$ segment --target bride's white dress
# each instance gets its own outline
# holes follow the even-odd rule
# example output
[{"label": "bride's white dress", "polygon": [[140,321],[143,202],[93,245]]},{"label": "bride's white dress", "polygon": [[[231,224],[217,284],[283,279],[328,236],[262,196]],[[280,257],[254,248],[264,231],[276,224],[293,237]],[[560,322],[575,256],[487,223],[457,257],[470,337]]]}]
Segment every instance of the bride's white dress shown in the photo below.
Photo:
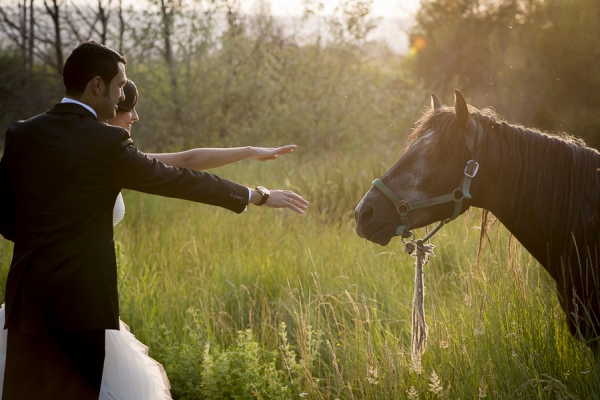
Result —
[{"label": "bride's white dress", "polygon": [[[131,334],[127,325],[120,321],[120,330],[107,330],[105,347],[106,351],[101,390],[99,400],[171,400],[169,381],[162,365],[148,356],[148,347],[139,341]],[[5,309],[3,304],[0,313],[0,400],[3,386],[3,380],[6,358],[7,330],[3,329],[5,318]],[[120,192],[115,203],[113,214],[113,225],[119,224],[125,213],[125,206]]]}]

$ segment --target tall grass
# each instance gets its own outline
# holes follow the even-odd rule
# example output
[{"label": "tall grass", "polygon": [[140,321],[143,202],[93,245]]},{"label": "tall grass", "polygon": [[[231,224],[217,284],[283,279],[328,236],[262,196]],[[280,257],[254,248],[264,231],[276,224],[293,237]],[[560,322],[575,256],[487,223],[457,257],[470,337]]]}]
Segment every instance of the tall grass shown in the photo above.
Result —
[{"label": "tall grass", "polygon": [[[271,210],[252,206],[240,215],[207,206],[124,191],[128,215],[114,231],[119,245],[121,316],[140,340],[150,346],[150,354],[165,365],[175,398],[299,398],[324,399],[459,398],[499,398],[580,399],[600,397],[600,386],[591,352],[569,334],[549,275],[501,228],[493,226],[479,264],[476,259],[480,225],[478,209],[443,229],[433,240],[436,255],[425,268],[425,311],[430,334],[421,375],[411,369],[410,350],[413,262],[396,240],[384,248],[357,238],[351,211],[370,185],[398,156],[388,154],[388,166],[370,154],[314,160],[300,153],[267,163],[245,162],[215,171],[220,175],[251,186],[262,184],[271,188],[293,188],[312,202],[307,214],[300,216],[284,210]],[[2,242],[0,258],[5,277],[11,245]],[[389,153],[400,151],[391,145]]]}]

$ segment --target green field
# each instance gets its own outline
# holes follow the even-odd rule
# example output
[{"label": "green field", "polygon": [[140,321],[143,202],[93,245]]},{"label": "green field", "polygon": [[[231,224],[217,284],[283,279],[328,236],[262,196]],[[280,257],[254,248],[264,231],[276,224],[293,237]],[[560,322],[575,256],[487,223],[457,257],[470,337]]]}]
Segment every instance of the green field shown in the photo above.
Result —
[{"label": "green field", "polygon": [[[600,396],[600,383],[594,371],[594,361],[590,351],[570,336],[550,278],[519,245],[510,240],[506,231],[494,224],[479,265],[476,261],[481,213],[479,209],[445,227],[433,240],[436,255],[425,268],[425,311],[430,334],[421,375],[411,368],[410,343],[414,270],[412,257],[405,255],[398,239],[385,248],[360,239],[354,231],[353,209],[373,180],[394,162],[353,157],[310,160],[300,152],[269,163],[244,162],[215,171],[220,175],[251,186],[259,183],[271,188],[291,188],[312,202],[307,214],[300,216],[289,211],[252,208],[240,215],[212,207],[125,191],[126,218],[115,230],[119,253],[121,316],[140,340],[150,346],[150,354],[166,366],[175,399],[292,399],[493,398],[586,399]],[[10,255],[10,243],[0,242],[3,282],[6,276]]]},{"label": "green field", "polygon": [[[423,0],[411,21],[404,21],[410,52],[400,55],[369,35],[380,22],[371,11],[372,0],[342,0],[332,15],[320,10],[321,0],[303,0],[304,16],[288,22],[270,15],[267,1],[255,1],[258,14],[245,16],[239,7],[248,1],[217,0],[181,1],[136,1],[136,7],[126,8],[124,2],[54,1],[50,8],[33,1],[0,3],[0,147],[4,147],[4,133],[12,122],[43,112],[63,97],[62,62],[83,36],[119,49],[127,59],[127,75],[139,86],[138,121],[133,128],[134,143],[146,152],[168,152],[203,147],[299,145],[297,151],[270,163],[244,161],[214,172],[246,185],[295,190],[310,201],[309,210],[302,217],[288,210],[270,210],[253,206],[241,216],[219,208],[125,191],[126,217],[115,229],[118,259],[121,317],[167,371],[175,399],[511,399],[600,399],[600,374],[590,351],[570,335],[551,278],[499,223],[490,222],[489,236],[478,261],[481,210],[474,210],[447,226],[432,239],[436,255],[425,268],[425,311],[430,333],[421,374],[413,370],[410,354],[414,268],[399,239],[384,248],[356,236],[353,211],[373,181],[396,162],[408,135],[435,93],[449,107],[456,87],[475,108],[491,107],[509,121],[557,133],[565,131],[585,139],[591,147],[600,148],[600,8],[597,0]],[[13,244],[0,238],[0,303],[3,299]]]}]

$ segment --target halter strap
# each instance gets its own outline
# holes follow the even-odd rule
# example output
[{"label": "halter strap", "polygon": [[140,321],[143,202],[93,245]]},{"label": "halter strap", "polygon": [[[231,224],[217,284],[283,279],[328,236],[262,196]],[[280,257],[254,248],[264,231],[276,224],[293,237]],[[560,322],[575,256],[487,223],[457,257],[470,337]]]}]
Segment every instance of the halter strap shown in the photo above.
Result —
[{"label": "halter strap", "polygon": [[411,211],[432,206],[451,202],[455,203],[453,214],[450,218],[441,221],[426,237],[422,239],[424,242],[430,239],[442,226],[458,217],[461,213],[464,199],[472,199],[470,192],[471,181],[476,175],[479,168],[478,159],[480,146],[485,136],[485,131],[481,123],[477,120],[477,139],[476,148],[471,158],[467,163],[464,170],[464,174],[460,184],[452,193],[414,202],[408,202],[404,200],[400,200],[385,184],[378,179],[375,179],[372,184],[378,189],[394,204],[401,219],[401,223],[396,230],[395,236],[400,236],[404,239],[414,236],[409,228],[409,223],[408,212]]}]

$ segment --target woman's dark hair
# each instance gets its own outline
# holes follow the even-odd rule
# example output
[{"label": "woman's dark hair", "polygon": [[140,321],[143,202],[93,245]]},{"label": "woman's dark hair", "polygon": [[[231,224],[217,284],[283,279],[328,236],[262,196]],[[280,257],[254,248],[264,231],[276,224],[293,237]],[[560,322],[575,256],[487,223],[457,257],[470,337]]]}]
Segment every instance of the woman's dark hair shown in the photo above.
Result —
[{"label": "woman's dark hair", "polygon": [[99,75],[108,86],[113,78],[118,74],[119,70],[118,63],[127,64],[125,58],[114,50],[95,41],[88,41],[77,46],[66,60],[63,70],[63,80],[66,95],[81,95],[85,90],[87,83],[95,77]]},{"label": "woman's dark hair", "polygon": [[125,85],[124,84],[123,90],[126,98],[118,103],[118,108],[117,112],[122,111],[130,111],[134,109],[137,103],[138,97],[138,91],[136,86],[134,82],[128,79]]}]

